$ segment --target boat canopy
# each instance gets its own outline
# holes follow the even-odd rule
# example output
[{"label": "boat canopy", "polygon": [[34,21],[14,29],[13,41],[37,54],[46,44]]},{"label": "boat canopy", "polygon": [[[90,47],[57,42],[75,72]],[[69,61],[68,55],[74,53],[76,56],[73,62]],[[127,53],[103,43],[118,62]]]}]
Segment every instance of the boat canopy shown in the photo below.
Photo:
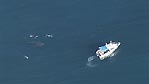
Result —
[{"label": "boat canopy", "polygon": [[102,46],[98,48],[104,52],[108,50],[109,49],[105,46]]}]

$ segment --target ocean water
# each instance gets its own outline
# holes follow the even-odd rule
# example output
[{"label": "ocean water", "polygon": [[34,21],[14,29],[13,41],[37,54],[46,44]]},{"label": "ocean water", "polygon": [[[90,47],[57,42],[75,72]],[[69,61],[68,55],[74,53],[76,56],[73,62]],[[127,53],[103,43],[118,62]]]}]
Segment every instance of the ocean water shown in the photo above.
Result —
[{"label": "ocean water", "polygon": [[[91,0],[27,0],[0,0],[0,84],[148,84],[149,74],[149,54],[148,50],[149,42],[148,36],[149,36],[149,0]],[[120,41],[121,45],[117,51],[116,51],[114,56],[105,60],[101,61],[95,56],[95,51],[102,45],[110,40],[115,41]],[[47,34],[50,35],[48,38]]]}]

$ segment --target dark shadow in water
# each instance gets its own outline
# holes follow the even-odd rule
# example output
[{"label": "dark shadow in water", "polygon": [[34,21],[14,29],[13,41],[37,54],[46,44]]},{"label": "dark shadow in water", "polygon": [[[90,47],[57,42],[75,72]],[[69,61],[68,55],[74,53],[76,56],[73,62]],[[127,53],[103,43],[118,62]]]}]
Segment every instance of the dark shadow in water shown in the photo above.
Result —
[{"label": "dark shadow in water", "polygon": [[36,47],[42,47],[46,44],[44,42],[38,41],[32,41],[27,43],[30,45],[32,45]]}]

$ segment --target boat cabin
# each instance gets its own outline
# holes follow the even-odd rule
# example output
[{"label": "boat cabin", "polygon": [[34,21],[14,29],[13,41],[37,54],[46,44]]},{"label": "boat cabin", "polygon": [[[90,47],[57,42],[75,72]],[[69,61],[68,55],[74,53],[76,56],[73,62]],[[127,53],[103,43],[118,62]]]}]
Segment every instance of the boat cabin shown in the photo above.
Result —
[{"label": "boat cabin", "polygon": [[99,49],[96,53],[96,54],[101,56],[102,55],[103,55],[109,51],[109,50],[106,46],[102,46],[100,47],[99,48]]}]

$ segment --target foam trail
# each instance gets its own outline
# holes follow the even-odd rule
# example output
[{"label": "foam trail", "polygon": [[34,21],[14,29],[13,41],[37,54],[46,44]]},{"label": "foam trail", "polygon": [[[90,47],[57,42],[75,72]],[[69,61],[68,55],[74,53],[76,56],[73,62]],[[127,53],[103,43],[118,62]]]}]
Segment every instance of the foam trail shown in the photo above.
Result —
[{"label": "foam trail", "polygon": [[96,67],[97,65],[97,63],[95,59],[98,57],[96,56],[92,56],[88,58],[88,62],[85,64],[89,67]]},{"label": "foam trail", "polygon": [[88,62],[89,62],[95,59],[96,57],[97,56],[92,56],[88,58]]}]

